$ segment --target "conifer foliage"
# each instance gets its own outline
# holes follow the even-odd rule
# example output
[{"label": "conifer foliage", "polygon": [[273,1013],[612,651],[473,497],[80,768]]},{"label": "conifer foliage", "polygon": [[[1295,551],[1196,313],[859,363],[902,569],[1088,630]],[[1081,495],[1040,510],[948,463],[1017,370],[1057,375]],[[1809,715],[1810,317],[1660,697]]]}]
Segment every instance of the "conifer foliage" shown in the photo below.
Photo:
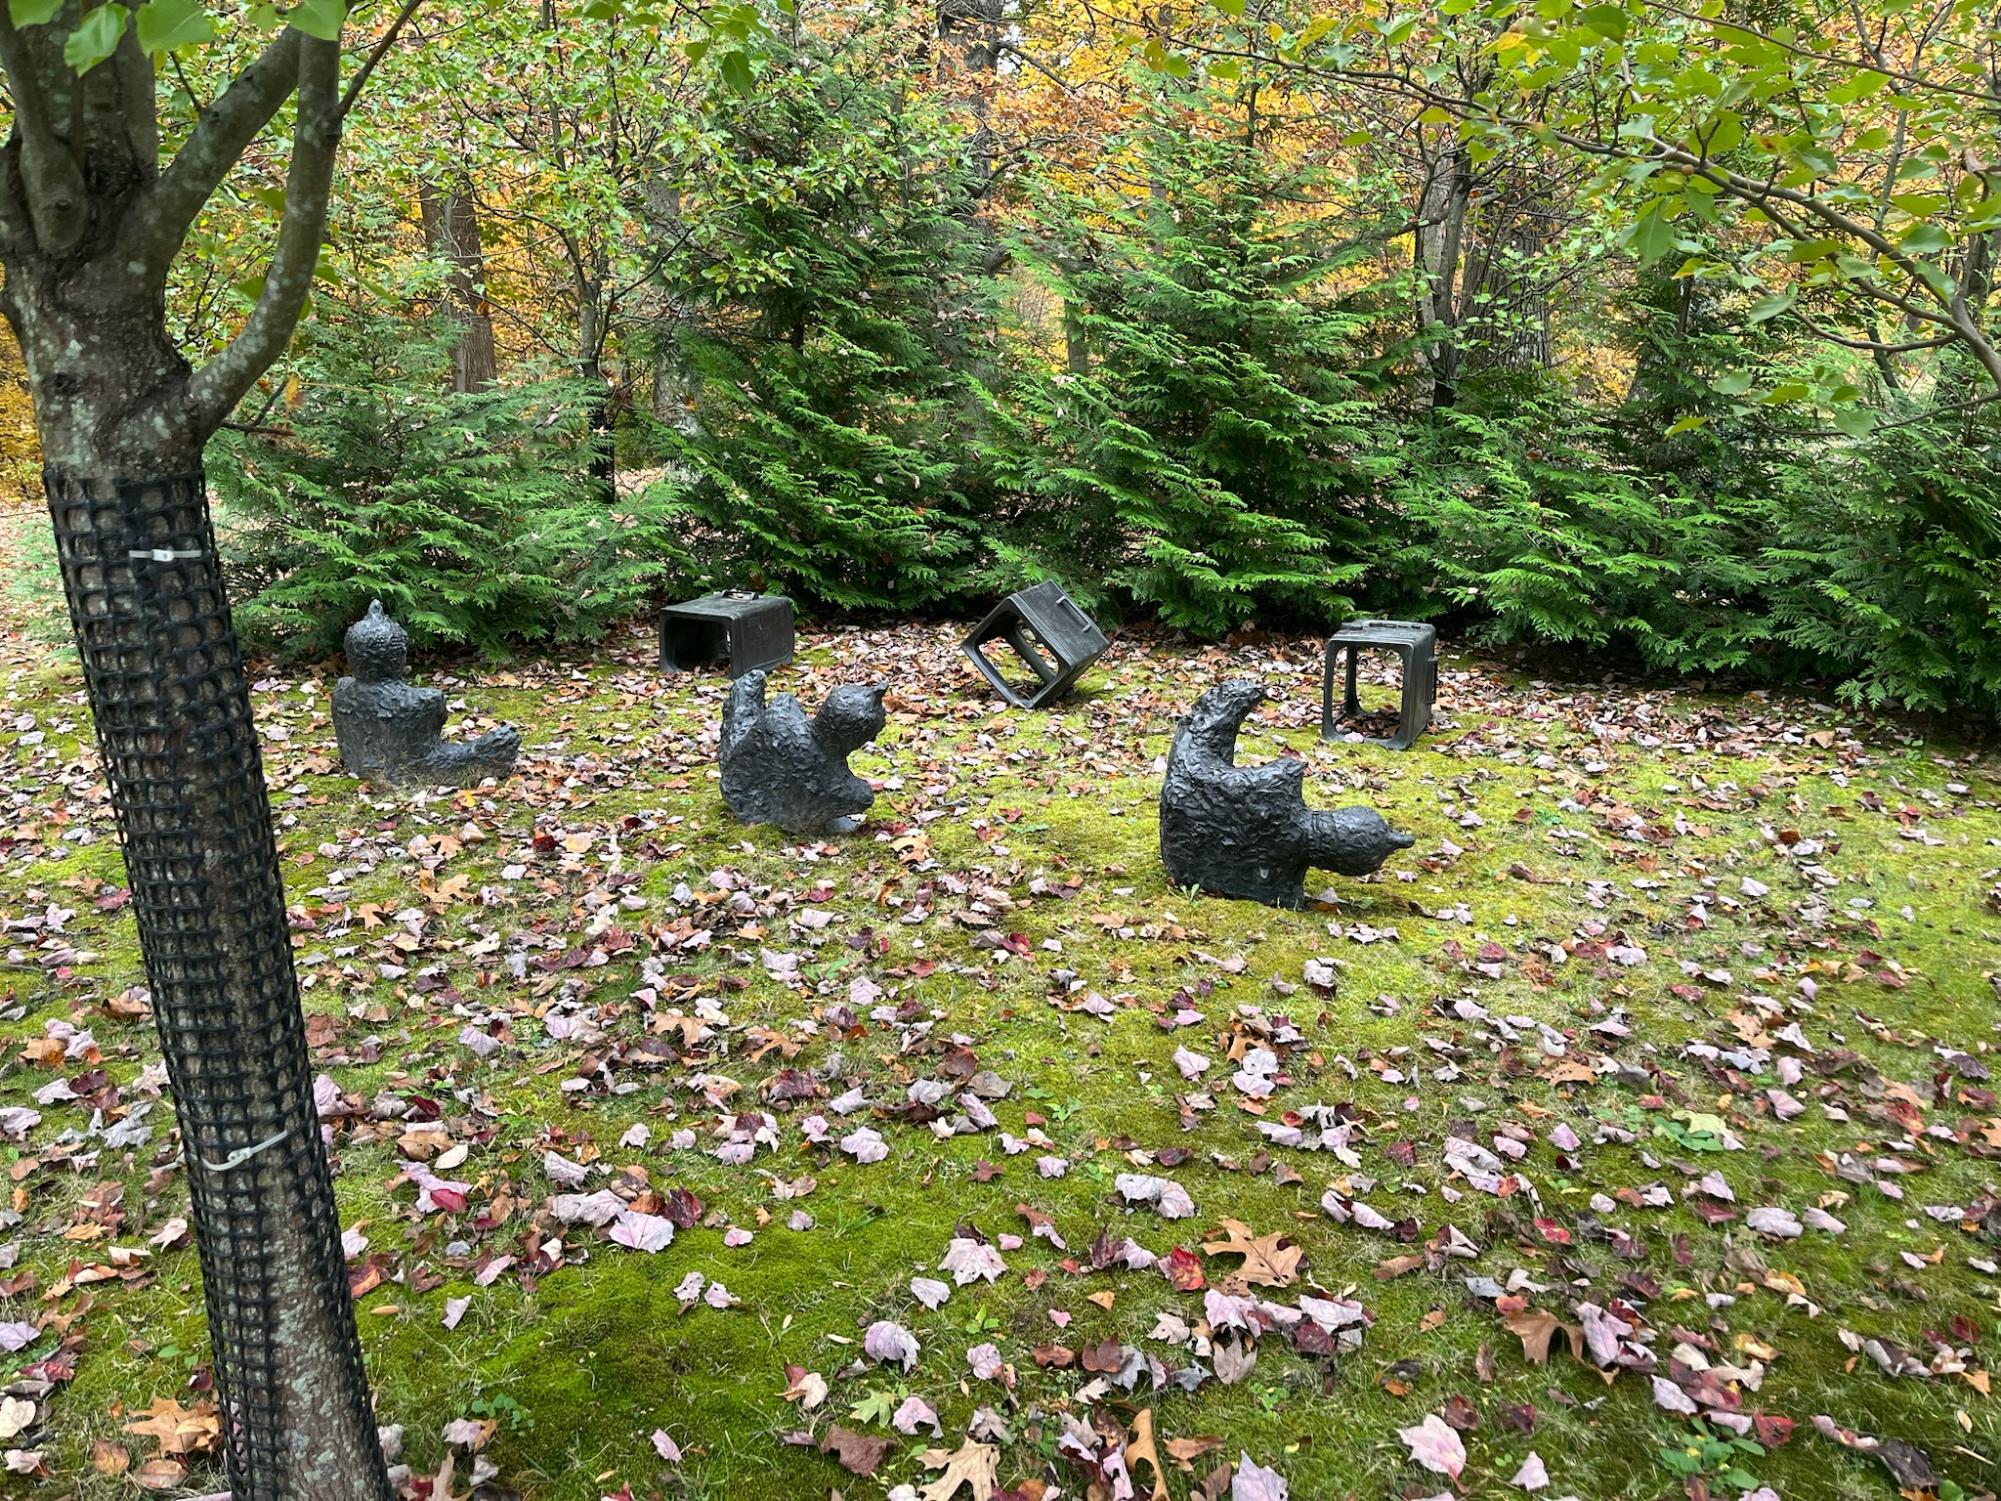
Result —
[{"label": "conifer foliage", "polygon": [[589,480],[589,395],[568,379],[538,380],[479,393],[453,394],[447,387],[455,329],[446,324],[327,306],[310,326],[295,359],[299,404],[248,433],[225,433],[211,447],[211,477],[222,507],[222,546],[241,596],[237,617],[247,638],[293,655],[336,651],[346,627],[379,598],[421,645],[455,642],[497,657],[521,643],[591,638],[645,603],[685,557],[665,494],[609,505]]},{"label": "conifer foliage", "polygon": [[1386,468],[1367,396],[1373,318],[1353,292],[1353,263],[1367,238],[1287,207],[1319,200],[1327,185],[1279,163],[1256,135],[1231,137],[1198,108],[1169,102],[1155,107],[1088,186],[1055,195],[1036,217],[1043,232],[1021,248],[1064,291],[1084,356],[1063,372],[1025,377],[1017,394],[1020,417],[997,452],[1004,485],[1023,497],[1004,541],[1031,570],[1076,569],[1178,627],[1219,634],[1252,617],[1324,620],[1348,613],[1371,552],[1372,480]]},{"label": "conifer foliage", "polygon": [[964,495],[962,421],[976,406],[971,373],[975,351],[992,333],[982,309],[962,135],[917,85],[918,58],[907,19],[884,14],[837,38],[769,39],[758,55],[756,87],[746,96],[717,96],[702,127],[683,140],[674,169],[688,187],[685,240],[663,273],[698,313],[681,342],[699,382],[695,430],[675,446],[675,458],[692,478],[678,504],[701,542],[703,583],[762,583],[840,607],[925,605],[951,592],[974,541]]}]

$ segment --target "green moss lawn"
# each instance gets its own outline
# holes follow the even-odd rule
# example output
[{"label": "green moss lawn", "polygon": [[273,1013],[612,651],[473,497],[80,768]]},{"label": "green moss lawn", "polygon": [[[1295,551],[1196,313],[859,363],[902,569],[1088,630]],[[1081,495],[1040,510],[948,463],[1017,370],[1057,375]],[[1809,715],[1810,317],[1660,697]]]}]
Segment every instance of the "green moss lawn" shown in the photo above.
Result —
[{"label": "green moss lawn", "polygon": [[[359,1319],[379,1409],[420,1496],[643,1498],[1230,1496],[1974,1496],[1995,1486],[2000,1113],[1994,1090],[2001,764],[1966,745],[1797,699],[1531,679],[1495,663],[1453,656],[1441,678],[1439,727],[1411,754],[1318,739],[1315,643],[1282,639],[1222,649],[1126,639],[1056,715],[998,712],[939,627],[813,631],[779,685],[808,697],[858,676],[890,682],[891,731],[855,764],[884,788],[861,835],[805,846],[728,818],[711,767],[721,679],[660,680],[638,631],[596,655],[430,679],[526,736],[521,771],[503,787],[451,797],[382,797],[337,773],[324,672],[273,671],[255,686],[318,1064],[323,1069]],[[197,1258],[121,872],[74,669],[16,611],[0,651],[0,1161],[0,1341],[17,1370],[1,1419],[11,1495],[90,1498],[217,1489]],[[1335,880],[1305,912],[1273,911],[1170,889],[1156,860],[1153,803],[1172,722],[1205,685],[1240,672],[1272,689],[1245,752],[1305,757],[1314,802],[1372,801],[1418,839],[1376,880]]]}]

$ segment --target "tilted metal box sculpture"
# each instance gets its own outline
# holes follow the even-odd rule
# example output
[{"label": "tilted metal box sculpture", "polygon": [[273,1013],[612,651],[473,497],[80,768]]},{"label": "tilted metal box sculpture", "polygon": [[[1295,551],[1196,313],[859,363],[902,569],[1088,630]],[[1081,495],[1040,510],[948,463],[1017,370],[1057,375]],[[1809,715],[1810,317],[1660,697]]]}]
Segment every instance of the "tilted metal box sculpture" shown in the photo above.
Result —
[{"label": "tilted metal box sculpture", "polygon": [[[1048,580],[1013,594],[996,607],[962,643],[963,649],[1002,699],[1017,708],[1039,709],[1065,695],[1109,646],[1108,638],[1057,582]],[[993,642],[1004,642],[1035,674],[1037,685],[1024,692],[1011,685],[984,649]]]},{"label": "tilted metal box sculpture", "polygon": [[1395,851],[1412,846],[1414,836],[1394,830],[1378,811],[1364,806],[1319,811],[1304,805],[1304,763],[1288,758],[1248,767],[1235,765],[1236,741],[1244,718],[1266,695],[1257,682],[1238,678],[1205,691],[1181,723],[1172,743],[1159,805],[1161,855],[1173,882],[1214,894],[1297,908],[1305,903],[1305,873],[1312,867],[1350,876],[1370,875]]},{"label": "tilted metal box sculpture", "polygon": [[795,649],[795,622],[792,601],[783,596],[731,590],[717,592],[669,606],[661,612],[659,665],[666,671],[695,671],[720,665],[733,678],[754,670],[767,670],[791,662]]},{"label": "tilted metal box sculpture", "polygon": [[466,743],[444,743],[439,739],[449,711],[443,692],[407,683],[408,633],[385,613],[379,599],[344,635],[350,675],[340,678],[333,693],[333,717],[342,765],[351,775],[401,785],[472,785],[489,776],[504,778],[510,771],[521,744],[518,730],[504,726]]},{"label": "tilted metal box sculpture", "polygon": [[794,695],[783,693],[766,702],[766,675],[762,670],[746,673],[733,684],[724,708],[720,747],[723,798],[734,815],[747,823],[772,824],[793,835],[853,832],[875,797],[870,784],[849,770],[846,757],[881,733],[886,721],[882,686],[845,685],[835,688],[810,720]]},{"label": "tilted metal box sculpture", "polygon": [[[1400,621],[1370,619],[1345,623],[1328,641],[1323,679],[1322,738],[1335,738],[1338,720],[1351,720],[1362,713],[1357,690],[1358,660],[1361,649],[1385,650],[1397,655],[1404,665],[1398,730],[1393,737],[1369,741],[1399,750],[1408,749],[1431,723],[1437,684],[1436,629],[1432,625]],[[1338,658],[1346,652],[1344,702],[1338,717],[1334,708],[1334,687]]]}]

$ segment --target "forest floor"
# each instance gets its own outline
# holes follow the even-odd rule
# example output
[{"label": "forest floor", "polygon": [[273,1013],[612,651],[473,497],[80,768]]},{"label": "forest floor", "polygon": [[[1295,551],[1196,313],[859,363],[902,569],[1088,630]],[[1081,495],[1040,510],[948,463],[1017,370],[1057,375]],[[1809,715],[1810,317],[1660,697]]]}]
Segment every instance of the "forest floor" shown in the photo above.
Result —
[{"label": "forest floor", "polygon": [[[1124,639],[1056,714],[1002,713],[958,656],[950,626],[811,631],[777,684],[813,700],[839,680],[888,681],[891,728],[855,765],[883,789],[859,835],[803,845],[729,819],[712,770],[722,679],[662,679],[637,628],[591,655],[425,679],[525,733],[520,771],[503,786],[454,796],[382,797],[337,772],[326,672],[271,671],[254,684],[368,1366],[418,1496],[848,1498],[1576,1496],[1961,1497],[2001,1484],[1991,1373],[2001,1362],[2001,1109],[1990,1074],[2001,950],[2001,761],[1805,700],[1532,680],[1496,662],[1448,658],[1436,729],[1409,754],[1317,738],[1317,643],[1297,638],[1207,649]],[[76,672],[15,607],[0,644],[0,1144],[12,1197],[0,1213],[0,1348],[19,1369],[0,1404],[1,1494],[89,1498],[216,1490],[216,1421],[187,1199],[117,852]],[[1161,874],[1153,809],[1170,728],[1202,687],[1247,672],[1272,689],[1243,751],[1304,757],[1315,803],[1373,802],[1418,840],[1376,879],[1335,881],[1298,913],[1188,895]]]}]

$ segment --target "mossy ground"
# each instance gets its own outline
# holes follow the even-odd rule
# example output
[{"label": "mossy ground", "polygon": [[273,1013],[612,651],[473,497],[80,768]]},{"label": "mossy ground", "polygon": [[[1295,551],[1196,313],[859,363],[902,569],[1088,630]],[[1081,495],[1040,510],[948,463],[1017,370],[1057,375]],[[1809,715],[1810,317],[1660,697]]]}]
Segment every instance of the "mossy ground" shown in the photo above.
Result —
[{"label": "mossy ground", "polygon": [[[896,1437],[852,1409],[874,1393],[925,1397],[955,1448],[981,1405],[1007,1425],[1001,1479],[1085,1485],[1054,1448],[1092,1373],[1039,1367],[1032,1350],[1122,1340],[1178,1368],[1194,1357],[1148,1337],[1163,1310],[1197,1324],[1203,1301],[1153,1273],[1090,1271],[1095,1236],[1194,1248],[1225,1215],[1304,1247],[1305,1289],[1358,1296],[1374,1319],[1357,1354],[1308,1359],[1269,1332],[1239,1384],[1089,1394],[1122,1421],[1149,1406],[1162,1438],[1218,1437],[1197,1474],[1246,1452],[1307,1498],[1437,1492],[1396,1434],[1461,1396],[1478,1409],[1463,1489],[1496,1496],[1534,1450],[1559,1494],[1598,1499],[1677,1492],[1691,1424],[1657,1407],[1645,1374],[1603,1375],[1562,1351],[1540,1367],[1464,1278],[1527,1272],[1537,1308],[1626,1299],[1663,1364],[1680,1341],[1765,1370],[1742,1407],[1794,1419],[1791,1441],[1740,1460],[1746,1476],[1789,1497],[1890,1496],[1889,1468],[1812,1431],[1813,1415],[1924,1450],[1948,1494],[1989,1489],[2001,1448],[1986,1387],[1998,1301],[1983,1223],[2000,1129],[1982,1065],[1994,1039],[2001,768],[1980,752],[1798,701],[1528,681],[1489,662],[1449,662],[1438,729],[1410,753],[1319,740],[1313,643],[1285,640],[1228,650],[1123,642],[1057,714],[994,713],[940,628],[815,633],[781,683],[811,700],[843,677],[891,682],[892,728],[856,767],[888,782],[864,834],[806,848],[729,820],[709,769],[721,681],[658,678],[636,633],[603,655],[473,675],[448,688],[525,731],[523,771],[503,788],[449,799],[382,799],[335,771],[324,676],[260,679],[257,698],[319,1061],[350,1098],[435,1099],[473,1187],[467,1214],[418,1214],[393,1125],[344,1123],[335,1135],[341,1208],[381,1273],[358,1310],[380,1417],[403,1426],[416,1472],[436,1469],[450,1420],[491,1417],[496,1484],[538,1501],[658,1494],[752,1501],[923,1484],[914,1437],[865,1480],[784,1435],[833,1422]],[[65,1320],[76,1368],[22,1437],[45,1461],[11,1493],[101,1499],[132,1492],[94,1443],[155,1452],[124,1425],[157,1397],[192,1403],[207,1351],[193,1250],[152,1251],[135,1277],[50,1292],[187,1209],[165,1106],[144,1146],[99,1150],[88,1105],[56,1102],[11,1146],[18,1287],[0,1320]],[[67,911],[60,933],[18,927],[0,987],[0,1106],[101,1065],[116,1092],[99,1128],[136,1102],[153,1035],[110,1003],[143,980],[76,677],[48,648],[14,635],[0,677],[0,919]],[[1380,879],[1331,883],[1340,903],[1280,912],[1170,890],[1158,867],[1152,804],[1174,715],[1226,672],[1259,674],[1274,692],[1243,753],[1303,755],[1314,802],[1371,801],[1419,839]],[[568,1227],[562,1266],[523,1278],[551,1149],[593,1165],[593,1182],[689,1188],[707,1219],[650,1257]],[[989,1131],[947,1138],[888,1114],[958,1036],[1013,1089],[993,1110],[1017,1136],[1037,1117],[1068,1174],[1047,1180]],[[871,1107],[833,1127],[876,1126],[891,1156],[865,1166],[800,1134],[813,1108],[763,1099],[779,1070],[825,1068],[834,1052]],[[1018,1203],[1052,1215],[1069,1253],[1028,1237],[997,1284],[962,1287],[935,1313],[911,1296],[960,1226],[1027,1237]],[[1296,1025],[1278,1093],[1261,1108],[1227,1082],[1240,1007]],[[1350,1106],[1363,1166],[1262,1142],[1256,1125],[1312,1103]],[[1449,1127],[1489,1145],[1508,1126],[1529,1142],[1509,1198],[1481,1193],[1442,1162]],[[1782,1122],[1764,1092],[1778,1081],[1686,1051],[1750,1043],[1804,1062],[1803,1114]],[[731,1168],[711,1155],[717,1124],[740,1107],[776,1115],[779,1147]],[[1113,1177],[1155,1171],[1187,1187],[1199,1214],[1176,1224],[1122,1204]],[[1746,1210],[1830,1206],[1847,1231],[1773,1242],[1745,1228]],[[902,1322],[924,1346],[914,1371],[853,1362],[872,1320]],[[640,1044],[704,1002],[728,1014],[703,1049],[649,1058]],[[1330,1184],[1419,1229],[1414,1242],[1336,1222],[1319,1207]],[[91,1030],[100,1058],[44,1062],[32,1047],[54,1022]],[[1396,1269],[1449,1222],[1476,1243],[1478,1258]],[[738,1306],[683,1309],[674,1289],[691,1270],[726,1283]],[[825,1374],[834,1393],[816,1413],[783,1399],[788,1364]],[[1706,1223],[1693,1184],[1717,1169],[1737,1195],[1731,1223]],[[1889,1377],[1859,1345],[1885,1340],[1940,1372]],[[973,1380],[964,1351],[993,1342],[1019,1383]],[[1723,1118],[1740,1151],[1688,1131],[1688,1114]],[[1537,1044],[1536,1022],[1593,1072],[1588,1083]],[[1192,1084],[1169,1061],[1181,1044],[1218,1062]],[[1589,1201],[1662,1183],[1668,1207]],[[586,1017],[600,1035],[556,1039],[550,1016]],[[718,1107],[690,1081],[720,1074],[738,1091]],[[483,1059],[458,1040],[472,1022],[501,1042]],[[524,1258],[486,1287],[473,1274],[497,1253]],[[670,1469],[648,1443],[664,1427],[687,1457]],[[124,1190],[115,1214],[86,1212],[107,1181]],[[1332,989],[1305,982],[1312,960],[1336,964]],[[1564,1155],[1549,1140],[1562,1121],[1585,1143]],[[748,896],[727,916],[714,874]],[[1772,1036],[1795,1022],[1812,1055]],[[1177,994],[1203,1019],[1173,1027]],[[56,1327],[15,1359],[46,1358]],[[1169,1467],[1176,1499],[1199,1478]]]}]

